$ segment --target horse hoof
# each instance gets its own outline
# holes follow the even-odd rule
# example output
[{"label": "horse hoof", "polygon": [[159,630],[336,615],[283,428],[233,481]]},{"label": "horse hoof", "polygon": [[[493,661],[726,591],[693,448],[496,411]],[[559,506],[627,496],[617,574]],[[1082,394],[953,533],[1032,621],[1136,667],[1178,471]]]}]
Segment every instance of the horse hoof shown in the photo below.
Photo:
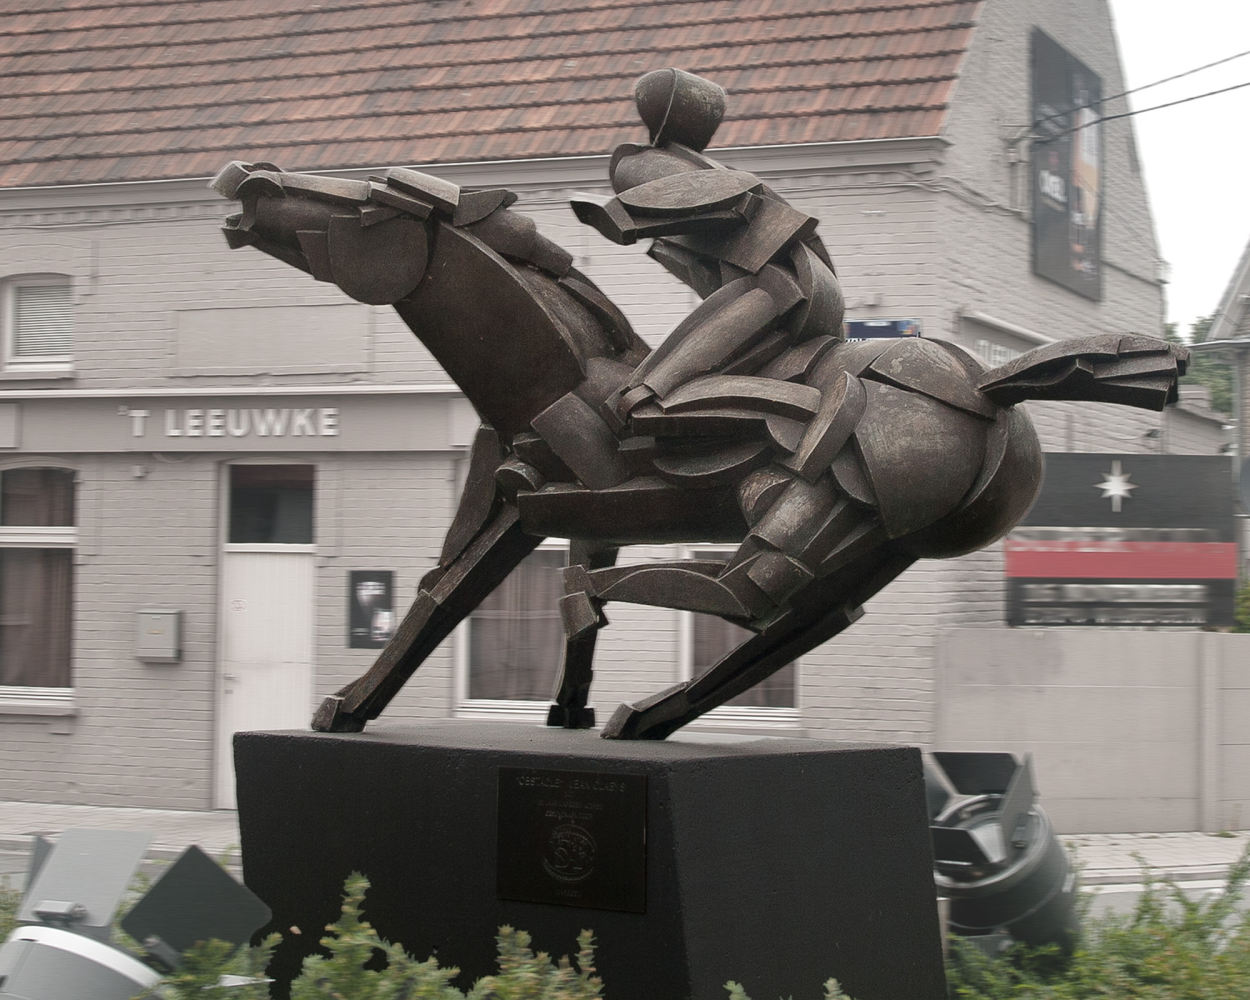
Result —
[{"label": "horse hoof", "polygon": [[595,726],[595,713],[593,708],[589,707],[574,708],[552,703],[549,708],[546,726],[551,727],[558,727],[568,729],[589,729]]},{"label": "horse hoof", "polygon": [[601,732],[601,737],[608,739],[662,740],[687,722],[691,704],[685,694],[690,682],[683,682],[633,704],[620,704]]},{"label": "horse hoof", "polygon": [[311,724],[312,730],[320,732],[351,733],[363,732],[365,726],[365,719],[344,712],[342,708],[344,698],[336,695],[326,697],[315,714]]}]

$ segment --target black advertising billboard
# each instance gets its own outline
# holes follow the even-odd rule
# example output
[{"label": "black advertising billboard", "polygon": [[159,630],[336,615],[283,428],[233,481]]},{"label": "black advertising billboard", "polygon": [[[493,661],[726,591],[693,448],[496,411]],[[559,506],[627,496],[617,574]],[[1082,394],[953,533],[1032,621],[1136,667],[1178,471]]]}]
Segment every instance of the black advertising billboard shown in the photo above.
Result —
[{"label": "black advertising billboard", "polygon": [[1035,28],[1032,35],[1032,116],[1034,137],[1031,145],[1033,240],[1033,272],[1095,301],[1102,298],[1101,263],[1102,206],[1101,127],[1097,123],[1101,113],[1101,79],[1045,33]]},{"label": "black advertising billboard", "polygon": [[1042,490],[1032,509],[1004,541],[1009,625],[1189,626],[1232,625],[1238,565],[1231,458],[1222,456],[1130,455],[1047,453]]}]

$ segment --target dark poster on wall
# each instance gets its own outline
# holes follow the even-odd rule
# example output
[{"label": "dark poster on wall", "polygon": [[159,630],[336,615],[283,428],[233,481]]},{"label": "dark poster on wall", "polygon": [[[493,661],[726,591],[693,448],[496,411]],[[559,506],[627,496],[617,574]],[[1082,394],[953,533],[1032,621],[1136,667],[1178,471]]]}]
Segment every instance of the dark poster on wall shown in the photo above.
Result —
[{"label": "dark poster on wall", "polygon": [[1009,624],[1029,626],[1201,626],[1233,624],[1238,561],[1231,461],[1227,456],[1066,454],[1047,453],[1042,490],[1030,511],[1004,542]]},{"label": "dark poster on wall", "polygon": [[1102,219],[1101,127],[1097,122],[1101,115],[1101,79],[1040,29],[1034,29],[1032,36],[1032,105],[1033,137],[1031,149],[1034,272],[1090,299],[1102,299],[1101,261]]},{"label": "dark poster on wall", "polygon": [[349,648],[383,648],[395,632],[396,622],[394,603],[393,571],[349,571],[348,616],[349,620],[348,641]]}]

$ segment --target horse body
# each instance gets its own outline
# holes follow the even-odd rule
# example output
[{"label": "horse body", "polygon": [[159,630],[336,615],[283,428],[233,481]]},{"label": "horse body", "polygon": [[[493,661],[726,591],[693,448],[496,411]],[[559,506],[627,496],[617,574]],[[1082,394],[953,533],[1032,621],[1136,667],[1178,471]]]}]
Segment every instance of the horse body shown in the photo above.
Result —
[{"label": "horse body", "polygon": [[[1040,450],[1029,418],[1012,404],[1023,397],[1104,399],[1162,408],[1184,353],[1146,337],[1100,337],[1045,349],[991,372],[956,346],[918,340],[852,343],[807,328],[798,343],[776,336],[750,368],[705,375],[659,395],[651,386],[613,426],[623,387],[640,380],[648,350],[613,304],[518,212],[507,191],[468,192],[409,170],[375,182],[334,181],[234,163],[213,183],[225,195],[242,199],[245,210],[226,224],[230,246],[252,245],[339,286],[362,302],[389,302],[473,403],[485,423],[474,441],[466,485],[437,567],[423,578],[416,601],[370,671],[324,702],[312,724],[323,731],[357,731],[380,712],[422,661],[547,535],[571,538],[562,612],[566,635],[563,664],[548,723],[578,728],[594,723],[588,699],[595,639],[607,601],[626,601],[718,614],[756,633],[698,678],[632,706],[620,706],[603,735],[660,739],[841,631],[859,617],[863,603],[919,558],[959,555],[999,539],[1025,514],[1040,484]],[[619,546],[707,541],[738,544],[731,560],[615,566]],[[762,303],[754,278],[732,278],[706,301],[729,315],[735,302]],[[807,316],[801,298],[790,307]]]}]

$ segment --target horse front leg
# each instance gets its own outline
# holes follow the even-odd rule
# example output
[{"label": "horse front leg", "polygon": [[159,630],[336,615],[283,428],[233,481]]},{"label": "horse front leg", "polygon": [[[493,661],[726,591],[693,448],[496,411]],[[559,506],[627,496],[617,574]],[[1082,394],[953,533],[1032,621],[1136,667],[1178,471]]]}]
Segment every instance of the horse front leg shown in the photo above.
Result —
[{"label": "horse front leg", "polygon": [[588,575],[589,571],[614,566],[620,549],[613,547],[599,547],[587,542],[571,540],[569,565],[565,573],[565,596],[559,601],[565,636],[561,665],[553,693],[553,703],[549,708],[547,725],[572,729],[592,728],[595,723],[594,709],[587,706],[589,691],[593,678],[593,658],[598,632],[608,621],[602,610],[604,602],[597,597]]},{"label": "horse front leg", "polygon": [[413,673],[435,649],[544,539],[521,530],[517,507],[506,500],[496,483],[495,474],[502,456],[496,432],[484,427],[479,431],[471,451],[469,473],[455,518],[449,528],[438,566],[422,579],[418,595],[393,637],[366,674],[324,700],[312,720],[312,729],[325,732],[362,732],[366,722],[377,718]]}]

